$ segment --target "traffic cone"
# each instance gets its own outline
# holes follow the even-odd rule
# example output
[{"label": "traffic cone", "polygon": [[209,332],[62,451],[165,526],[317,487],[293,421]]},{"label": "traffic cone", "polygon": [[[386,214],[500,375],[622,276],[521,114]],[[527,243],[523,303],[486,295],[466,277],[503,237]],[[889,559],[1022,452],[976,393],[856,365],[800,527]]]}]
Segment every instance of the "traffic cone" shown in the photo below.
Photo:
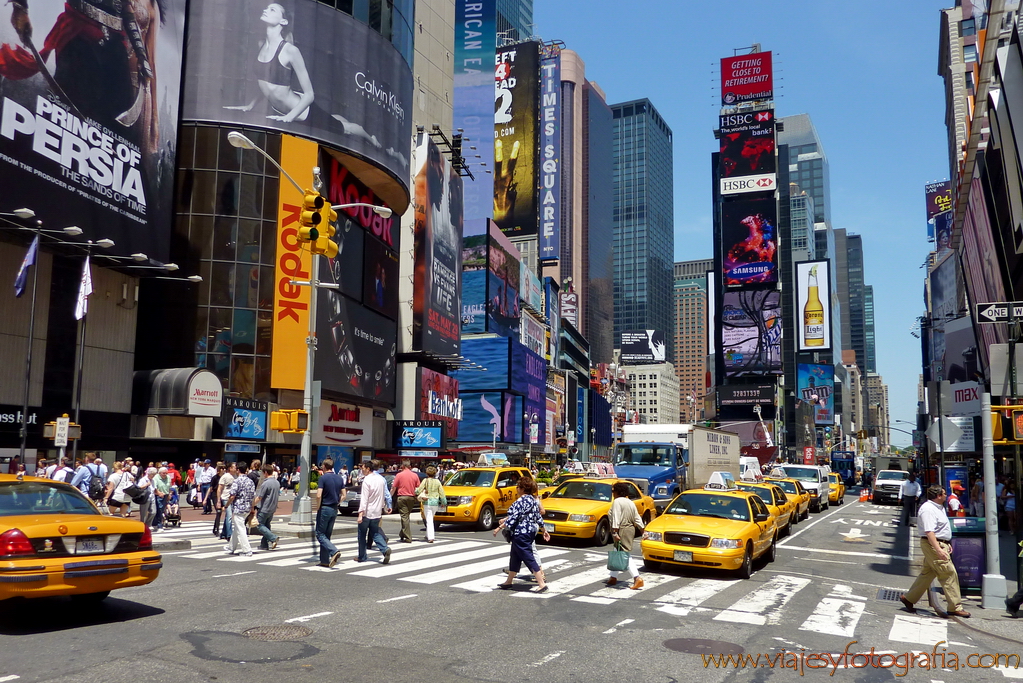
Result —
[{"label": "traffic cone", "polygon": [[861,502],[868,502],[870,495],[870,493],[868,489],[861,489],[859,500]]}]

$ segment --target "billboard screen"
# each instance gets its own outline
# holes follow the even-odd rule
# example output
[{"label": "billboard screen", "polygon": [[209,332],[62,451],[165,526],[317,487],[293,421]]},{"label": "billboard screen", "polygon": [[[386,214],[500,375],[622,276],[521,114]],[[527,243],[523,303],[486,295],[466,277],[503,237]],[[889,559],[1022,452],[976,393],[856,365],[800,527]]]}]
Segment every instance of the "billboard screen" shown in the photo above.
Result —
[{"label": "billboard screen", "polygon": [[721,329],[723,366],[727,375],[734,376],[749,374],[777,374],[782,372],[781,355],[781,345],[782,329],[780,293],[775,291],[724,292],[722,299]]},{"label": "billboard screen", "polygon": [[[397,319],[398,309],[398,254],[385,247],[382,243],[371,237],[366,237],[363,266],[364,276],[364,304],[392,319]],[[346,262],[343,269],[349,266]]]},{"label": "billboard screen", "polygon": [[489,237],[487,277],[487,331],[498,334],[504,337],[517,336],[519,324],[520,310],[519,292],[520,288],[520,264],[518,251],[492,222]]},{"label": "billboard screen", "polygon": [[[305,384],[306,352],[305,340],[308,335],[309,319],[310,288],[289,285],[291,279],[309,279],[312,260],[310,252],[298,240],[298,230],[304,196],[281,174],[278,201],[278,224],[276,248],[271,379],[272,388],[302,390]],[[318,145],[313,142],[284,134],[281,139],[281,165],[284,171],[292,175],[306,171],[313,165],[318,165]],[[362,247],[361,241],[355,257],[349,252],[349,259],[361,261]],[[361,277],[354,282],[361,292]],[[338,235],[344,234],[339,225]]]},{"label": "billboard screen", "polygon": [[407,191],[409,175],[408,142],[413,81],[411,68],[387,38],[351,16],[315,0],[295,0],[285,9],[275,3],[269,5],[241,0],[219,0],[215,2],[193,2],[190,6],[186,85],[183,92],[183,118],[272,129],[311,138],[366,159],[386,170]]},{"label": "billboard screen", "polygon": [[268,403],[249,399],[225,396],[223,400],[223,410],[221,421],[224,439],[247,439],[263,441],[267,436],[267,415]]},{"label": "billboard screen", "polygon": [[460,392],[498,389],[505,390],[509,387],[510,339],[498,337],[468,338],[462,341],[462,354],[487,370],[482,371],[475,369],[457,370],[451,371],[451,377],[458,380]]},{"label": "billboard screen", "polygon": [[[539,90],[539,42],[527,42],[499,48],[496,54],[494,124],[494,163],[493,172],[494,192],[493,219],[503,232],[512,237],[535,235],[537,231],[537,168],[536,157]],[[551,254],[546,258],[555,258],[555,254]]]},{"label": "billboard screen", "polygon": [[428,136],[421,133],[416,158],[422,165],[415,178],[414,252],[415,256],[413,307],[413,348],[443,355],[458,354],[460,346],[460,321],[462,260],[462,179],[453,168],[449,160]]},{"label": "billboard screen", "polygon": [[[61,2],[32,2],[30,24],[26,3],[15,4],[0,24],[0,174],[4,196],[25,203],[47,227],[80,226],[86,239],[113,239],[112,253],[123,255],[142,252],[159,261],[169,261],[169,255],[185,14],[186,0],[170,0],[148,4],[145,16],[126,20],[85,4],[118,26],[112,30]],[[128,21],[135,47],[121,27]],[[135,57],[141,49],[144,60]]]},{"label": "billboard screen", "polygon": [[[395,360],[397,323],[332,290],[323,290],[317,302],[317,334],[320,341],[316,350],[315,377],[322,381],[323,389],[363,399],[384,405],[393,406],[395,398]],[[330,283],[330,277],[325,277],[321,266],[320,277]]]},{"label": "billboard screen", "polygon": [[495,437],[495,425],[496,427],[496,440],[501,441],[506,440],[504,432],[503,399],[505,395],[499,390],[483,392],[460,392],[463,408],[463,418],[459,433],[459,441],[466,442],[491,442]]},{"label": "billboard screen", "polygon": [[546,394],[547,364],[541,355],[534,352],[522,344],[512,341],[510,381],[510,389],[513,393],[528,395],[535,401]]},{"label": "billboard screen", "polygon": [[834,366],[817,364],[798,364],[797,371],[797,399],[811,405],[813,409],[814,423],[818,425],[834,425]]},{"label": "billboard screen", "polygon": [[773,91],[772,52],[768,51],[730,57],[721,59],[721,106],[733,106],[744,102],[773,99]]},{"label": "billboard screen", "polygon": [[525,313],[521,316],[520,336],[521,343],[535,353],[541,356],[545,354],[546,339],[545,338],[546,328],[544,324],[536,319],[531,314]]},{"label": "billboard screen", "polygon": [[[776,184],[776,161],[775,122],[773,110],[765,110],[719,116],[720,130],[719,176],[721,184],[720,193],[724,195],[774,189]],[[738,178],[743,178],[745,182],[732,182]]]},{"label": "billboard screen", "polygon": [[523,302],[524,302],[536,312],[542,313],[543,309],[543,289],[539,277],[530,268],[528,263],[522,259],[520,273],[520,295]]},{"label": "billboard screen", "polygon": [[777,252],[777,204],[773,193],[765,197],[723,203],[721,211],[723,262],[723,279],[725,286],[741,286],[749,284],[775,283],[778,279]]},{"label": "billboard screen", "polygon": [[796,262],[796,278],[797,300],[796,316],[801,316],[797,325],[797,345],[799,351],[820,351],[830,349],[832,344],[832,320],[830,282],[830,262],[827,260]]},{"label": "billboard screen", "polygon": [[444,448],[445,442],[445,423],[441,421],[421,420],[397,421],[392,422],[392,447],[397,449],[406,448],[416,448],[439,449]]},{"label": "billboard screen", "polygon": [[463,129],[464,136],[476,149],[465,162],[476,180],[465,185],[464,206],[465,225],[476,225],[493,216],[493,176],[486,171],[493,170],[494,136],[493,120],[494,104],[494,83],[493,60],[496,49],[496,0],[455,0],[455,14],[453,118],[453,129]]},{"label": "billboard screen", "polygon": [[620,363],[627,364],[659,363],[666,361],[666,354],[665,333],[659,330],[638,330],[636,331],[626,331],[622,332],[620,351]]},{"label": "billboard screen", "polygon": [[929,240],[934,241],[936,234],[935,218],[939,214],[944,213],[952,210],[952,200],[951,181],[945,181],[925,184],[925,205],[927,225],[927,235]]},{"label": "billboard screen", "polygon": [[481,333],[486,331],[487,286],[487,272],[488,236],[484,234],[465,237],[462,242],[461,325],[461,333],[466,334]]},{"label": "billboard screen", "polygon": [[538,245],[538,257],[540,261],[560,258],[560,214],[561,100],[560,47],[544,48],[545,52],[540,63],[540,87],[541,101],[540,140],[541,172],[540,227]]},{"label": "billboard screen", "polygon": [[419,385],[419,418],[424,419],[434,419],[443,421],[446,426],[446,433],[448,438],[457,439],[459,423],[462,417],[462,405],[459,395],[459,384],[457,379],[420,366],[418,379]]},{"label": "billboard screen", "polygon": [[756,405],[773,405],[775,401],[775,383],[755,384],[725,385],[717,387],[719,404],[721,406]]}]

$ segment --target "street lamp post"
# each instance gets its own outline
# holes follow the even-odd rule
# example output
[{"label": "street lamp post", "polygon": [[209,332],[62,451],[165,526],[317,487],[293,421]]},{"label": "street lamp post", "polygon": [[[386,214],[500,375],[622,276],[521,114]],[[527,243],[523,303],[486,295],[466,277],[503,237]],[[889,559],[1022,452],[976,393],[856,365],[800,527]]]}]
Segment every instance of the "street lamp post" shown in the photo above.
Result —
[{"label": "street lamp post", "polygon": [[[300,472],[299,489],[291,522],[299,524],[310,524],[312,520],[309,489],[312,443],[312,426],[314,422],[313,385],[315,353],[317,345],[316,317],[318,290],[322,288],[338,290],[338,284],[321,282],[318,277],[318,264],[316,254],[312,254],[312,264],[310,270],[310,281],[290,280],[289,284],[293,286],[307,286],[311,288],[310,303],[308,309],[309,321],[306,342],[307,349],[306,368],[303,395],[303,407],[309,418],[307,429],[303,432],[300,451]],[[240,132],[232,131],[227,134],[228,143],[237,148],[257,151],[286,177],[301,194],[305,192],[297,182],[275,159]],[[335,210],[354,208],[371,208],[379,217],[388,218],[393,214],[391,208],[364,203],[352,203],[331,206]],[[318,192],[322,189],[319,166],[312,169],[314,179],[314,190]],[[495,451],[496,447],[496,428],[495,424]]]},{"label": "street lamp post", "polygon": [[591,449],[590,460],[593,461],[595,457],[595,437],[596,431],[595,427],[591,427],[590,431],[591,437],[591,442],[590,440]]}]

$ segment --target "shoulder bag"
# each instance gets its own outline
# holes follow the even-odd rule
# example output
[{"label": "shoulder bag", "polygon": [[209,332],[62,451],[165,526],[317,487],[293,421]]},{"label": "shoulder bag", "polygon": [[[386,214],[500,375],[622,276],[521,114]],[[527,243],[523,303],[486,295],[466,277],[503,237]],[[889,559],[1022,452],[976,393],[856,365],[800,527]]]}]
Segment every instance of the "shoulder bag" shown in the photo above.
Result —
[{"label": "shoulder bag", "polygon": [[622,550],[619,542],[615,542],[614,549],[608,551],[607,565],[607,569],[611,571],[625,571],[629,569],[630,556],[630,552]]}]

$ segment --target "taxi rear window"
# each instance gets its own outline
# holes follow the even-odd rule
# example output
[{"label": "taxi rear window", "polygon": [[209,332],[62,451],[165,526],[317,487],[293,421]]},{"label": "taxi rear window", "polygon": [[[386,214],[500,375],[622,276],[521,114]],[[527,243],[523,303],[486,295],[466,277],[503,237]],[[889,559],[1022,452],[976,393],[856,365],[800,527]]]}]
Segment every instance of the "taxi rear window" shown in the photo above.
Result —
[{"label": "taxi rear window", "polygon": [[750,521],[749,504],[745,498],[721,495],[691,494],[682,494],[675,499],[665,511],[666,514],[687,515],[718,518],[743,521]]},{"label": "taxi rear window", "polygon": [[773,504],[773,497],[771,494],[771,490],[767,487],[740,485],[738,487],[741,491],[746,491],[756,495],[767,504]]},{"label": "taxi rear window", "polygon": [[70,513],[77,514],[100,514],[90,502],[78,493],[59,486],[38,482],[0,482],[0,516]]},{"label": "taxi rear window", "polygon": [[563,498],[580,499],[600,501],[612,501],[611,489],[611,485],[604,483],[597,483],[586,481],[571,481],[564,484],[551,494],[550,498]]},{"label": "taxi rear window", "polygon": [[774,482],[787,493],[796,494],[797,492],[794,482],[782,481]]}]

